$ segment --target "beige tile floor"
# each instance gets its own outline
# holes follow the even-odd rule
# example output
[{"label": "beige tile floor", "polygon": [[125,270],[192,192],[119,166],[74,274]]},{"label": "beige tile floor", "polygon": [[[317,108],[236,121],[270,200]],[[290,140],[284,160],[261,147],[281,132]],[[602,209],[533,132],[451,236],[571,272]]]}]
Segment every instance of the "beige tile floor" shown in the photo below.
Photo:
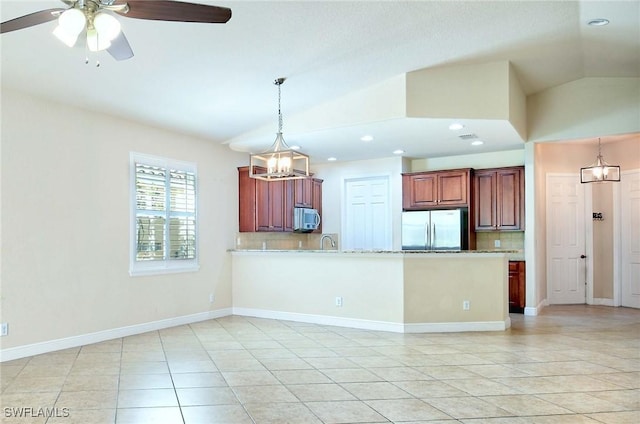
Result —
[{"label": "beige tile floor", "polygon": [[[2,423],[190,423],[420,423],[534,423],[538,424],[575,423],[640,423],[640,310],[579,305],[545,308],[537,318],[512,315],[512,328],[504,332],[428,334],[400,334],[233,316],[2,363]],[[32,418],[14,418],[20,408]],[[41,417],[49,412],[59,417]]]}]

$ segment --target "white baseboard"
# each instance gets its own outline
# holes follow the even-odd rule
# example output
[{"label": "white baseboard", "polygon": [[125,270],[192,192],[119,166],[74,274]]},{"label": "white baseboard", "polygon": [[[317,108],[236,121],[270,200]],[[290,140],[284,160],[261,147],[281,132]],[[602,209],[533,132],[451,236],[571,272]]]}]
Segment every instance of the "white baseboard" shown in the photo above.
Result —
[{"label": "white baseboard", "polygon": [[316,324],[323,325],[327,325],[371,330],[395,332],[403,332],[404,324],[398,323],[358,319],[329,316],[276,311],[248,308],[233,307],[233,315],[245,316],[263,318]]},{"label": "white baseboard", "polygon": [[139,324],[70,337],[43,342],[9,348],[0,350],[0,362],[66,349],[100,342],[104,341],[162,329],[228,316],[232,313],[231,307],[223,309],[210,311],[151,322]]},{"label": "white baseboard", "polygon": [[233,307],[233,315],[302,322],[315,324],[354,328],[377,331],[384,331],[400,333],[452,332],[483,331],[502,331],[510,327],[511,323],[510,317],[503,321],[487,322],[433,323],[415,323],[409,324],[348,318],[330,316],[306,314],[246,308],[241,308]]},{"label": "white baseboard", "polygon": [[525,307],[524,314],[526,316],[537,316],[539,312],[540,311],[546,306],[548,305],[547,301],[548,300],[544,299],[535,307]]},{"label": "white baseboard", "polygon": [[609,306],[613,307],[614,305],[614,301],[613,299],[605,298],[593,298],[593,302],[592,305]]},{"label": "white baseboard", "polygon": [[419,323],[405,324],[404,327],[405,333],[425,333],[458,332],[494,331],[503,331],[511,326],[511,321],[509,317],[504,321],[472,322],[457,322],[435,323]]}]

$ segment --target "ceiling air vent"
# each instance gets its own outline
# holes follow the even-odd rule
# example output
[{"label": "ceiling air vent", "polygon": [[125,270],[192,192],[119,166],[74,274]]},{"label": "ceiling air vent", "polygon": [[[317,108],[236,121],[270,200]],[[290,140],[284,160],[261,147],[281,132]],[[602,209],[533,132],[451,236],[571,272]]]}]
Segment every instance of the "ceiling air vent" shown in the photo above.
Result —
[{"label": "ceiling air vent", "polygon": [[462,140],[468,140],[477,139],[478,137],[477,135],[472,133],[467,133],[469,134],[464,134],[457,136]]}]

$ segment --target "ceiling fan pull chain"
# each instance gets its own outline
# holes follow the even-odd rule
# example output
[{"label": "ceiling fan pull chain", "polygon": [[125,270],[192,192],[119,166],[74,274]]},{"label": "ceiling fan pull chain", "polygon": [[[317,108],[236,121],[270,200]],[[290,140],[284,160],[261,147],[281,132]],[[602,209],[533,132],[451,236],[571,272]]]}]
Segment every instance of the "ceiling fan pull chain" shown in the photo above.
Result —
[{"label": "ceiling fan pull chain", "polygon": [[[99,59],[96,59],[96,65],[95,65],[98,69],[101,65]],[[90,61],[88,55],[85,59],[85,64],[88,65]]]},{"label": "ceiling fan pull chain", "polygon": [[[93,53],[88,47],[88,42],[85,42],[85,65],[88,65],[90,62],[90,58],[89,56]],[[99,68],[101,64],[100,63],[99,59],[96,59],[96,68]]]},{"label": "ceiling fan pull chain", "polygon": [[85,65],[88,65],[89,63],[89,53],[88,44],[85,37]]}]

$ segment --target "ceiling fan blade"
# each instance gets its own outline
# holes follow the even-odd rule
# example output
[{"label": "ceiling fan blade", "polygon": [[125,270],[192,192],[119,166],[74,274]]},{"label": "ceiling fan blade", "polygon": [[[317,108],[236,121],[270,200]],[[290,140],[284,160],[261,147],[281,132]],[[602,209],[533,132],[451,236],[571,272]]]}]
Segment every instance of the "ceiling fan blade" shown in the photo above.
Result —
[{"label": "ceiling fan blade", "polygon": [[57,19],[61,12],[67,9],[57,8],[48,9],[22,16],[17,18],[0,23],[0,33],[4,33],[26,28],[44,23]]},{"label": "ceiling fan blade", "polygon": [[134,56],[134,54],[128,41],[126,37],[122,31],[121,31],[115,39],[111,41],[111,46],[107,50],[111,55],[115,59],[119,61],[128,59]]},{"label": "ceiling fan blade", "polygon": [[226,23],[231,17],[231,9],[223,7],[165,0],[127,0],[128,7],[129,11],[114,11],[123,16],[140,19],[153,20],[185,22],[212,23]]}]

